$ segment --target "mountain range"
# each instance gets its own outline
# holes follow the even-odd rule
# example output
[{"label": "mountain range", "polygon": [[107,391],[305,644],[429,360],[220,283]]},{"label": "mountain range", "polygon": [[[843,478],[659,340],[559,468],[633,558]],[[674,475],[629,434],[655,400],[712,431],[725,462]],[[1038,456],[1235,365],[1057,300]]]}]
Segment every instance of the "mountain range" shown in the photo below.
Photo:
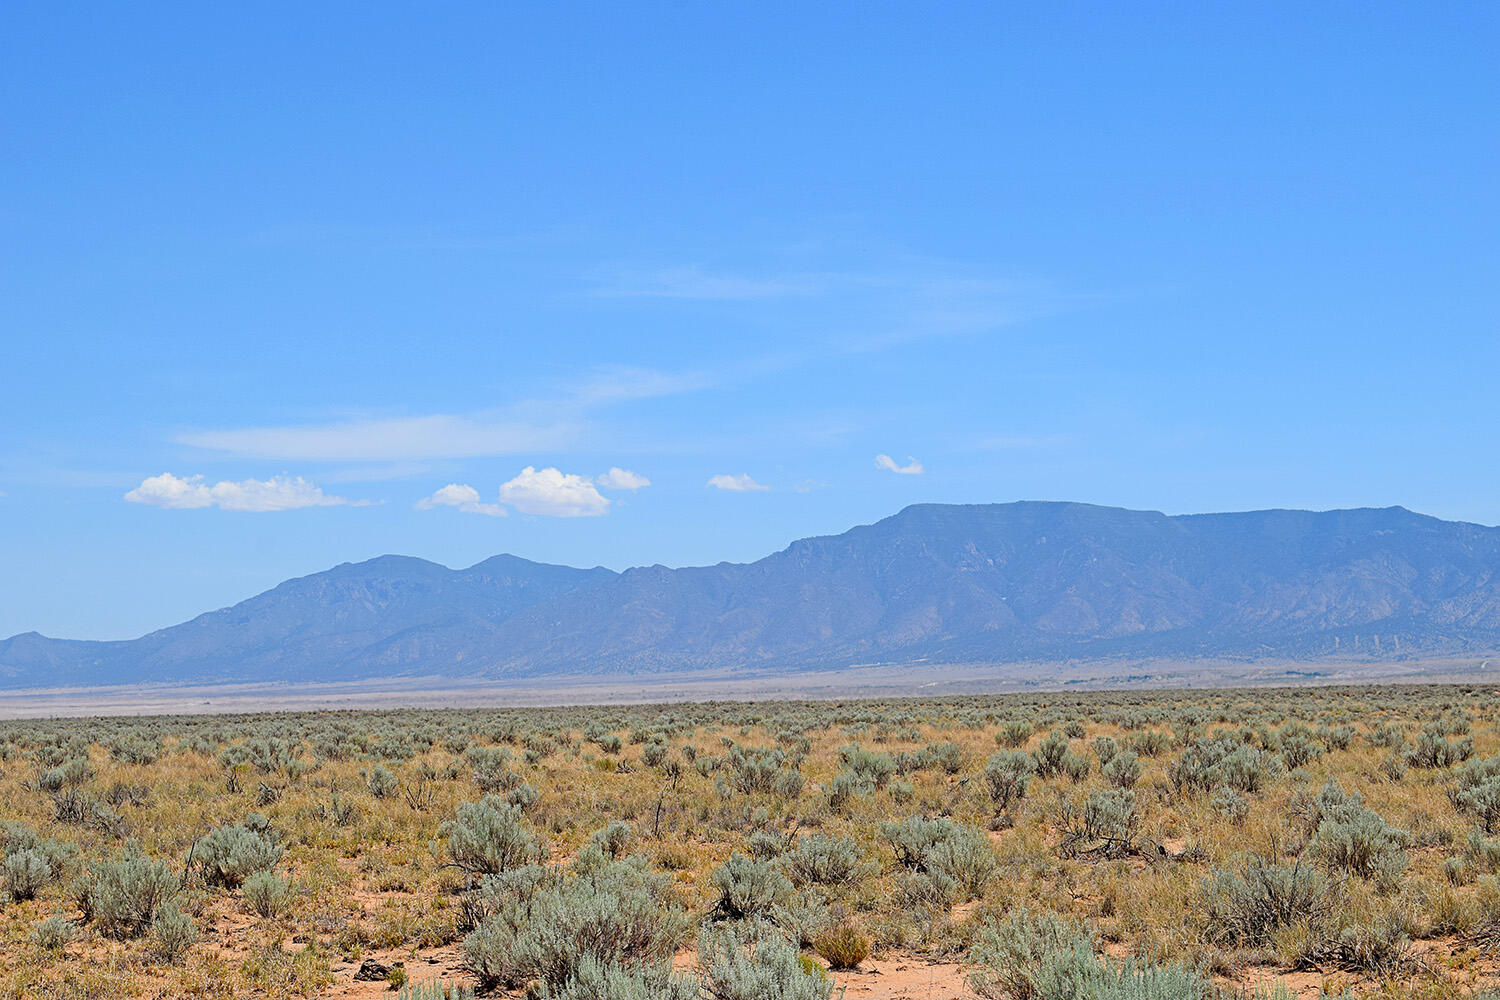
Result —
[{"label": "mountain range", "polygon": [[0,642],[0,688],[261,681],[298,682],[434,676],[470,680],[735,670],[786,671],[865,664],[972,663],[1131,658],[1296,660],[1474,655],[1500,650],[1500,528],[1440,520],[1399,508],[1177,515],[1055,501],[983,505],[919,505],[838,535],[803,539],[756,562],[685,568],[575,569],[500,555],[460,571],[406,556],[385,556],[296,579],[232,606],[132,640],[107,642],[55,639],[28,632]]}]

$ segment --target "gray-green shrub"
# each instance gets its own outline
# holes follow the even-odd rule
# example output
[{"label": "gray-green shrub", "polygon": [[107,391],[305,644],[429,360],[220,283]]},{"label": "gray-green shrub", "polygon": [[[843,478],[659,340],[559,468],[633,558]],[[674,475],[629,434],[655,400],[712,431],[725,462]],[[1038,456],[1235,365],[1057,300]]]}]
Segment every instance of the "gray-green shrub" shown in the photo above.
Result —
[{"label": "gray-green shrub", "polygon": [[201,866],[208,883],[233,888],[238,887],[253,873],[271,869],[280,861],[284,851],[262,819],[253,815],[244,823],[216,828],[198,840],[192,851],[193,862]]},{"label": "gray-green shrub", "polygon": [[131,848],[119,860],[99,864],[87,877],[82,895],[86,915],[96,923],[101,933],[119,939],[137,937],[149,930],[161,908],[179,893],[181,879],[166,863],[150,859]]},{"label": "gray-green shrub", "polygon": [[456,867],[472,874],[494,874],[540,859],[545,854],[541,844],[525,825],[520,807],[493,796],[487,796],[478,802],[460,803],[455,812],[455,818],[444,826],[448,854]]}]

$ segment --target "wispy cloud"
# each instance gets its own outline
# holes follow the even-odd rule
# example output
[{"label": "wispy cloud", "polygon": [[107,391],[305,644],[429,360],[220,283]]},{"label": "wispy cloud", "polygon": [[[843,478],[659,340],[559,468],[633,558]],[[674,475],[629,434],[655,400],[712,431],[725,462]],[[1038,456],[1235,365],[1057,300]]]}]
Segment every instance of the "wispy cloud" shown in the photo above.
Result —
[{"label": "wispy cloud", "polygon": [[564,473],[556,468],[544,468],[540,470],[527,466],[516,477],[501,485],[499,493],[500,501],[525,514],[556,517],[577,517],[600,516],[608,512],[611,501],[599,493],[592,481],[584,476]]},{"label": "wispy cloud", "polygon": [[757,482],[748,474],[731,475],[727,474],[718,474],[711,477],[707,482],[707,486],[725,491],[736,492],[768,491],[770,487]]},{"label": "wispy cloud", "polygon": [[[720,362],[704,369],[673,372],[631,367],[595,369],[540,394],[488,410],[366,416],[276,425],[192,429],[175,436],[176,443],[222,456],[293,462],[384,463],[394,469],[405,463],[572,452],[597,445],[606,434],[605,415],[609,408],[766,379],[828,359],[881,351],[924,338],[981,334],[1066,307],[1064,299],[1040,284],[963,273],[941,262],[894,256],[868,271],[820,271],[809,269],[710,270],[694,264],[621,271],[591,292],[598,297],[721,300],[817,300],[810,306],[791,301],[794,320],[808,307],[819,317],[831,308],[838,321],[818,323],[823,335],[802,345]],[[660,451],[664,444],[633,439],[634,447]]]},{"label": "wispy cloud", "polygon": [[824,290],[827,283],[821,275],[794,275],[765,277],[707,272],[694,265],[633,271],[623,271],[595,288],[591,294],[599,297],[648,298],[724,301],[743,301],[814,295]]},{"label": "wispy cloud", "polygon": [[144,480],[139,486],[123,495],[126,501],[169,509],[195,509],[213,507],[232,511],[267,512],[324,506],[366,506],[371,502],[327,495],[316,485],[300,477],[276,476],[266,480],[220,481],[209,485],[201,475],[182,477],[164,473]]},{"label": "wispy cloud", "polygon": [[502,505],[482,502],[480,492],[472,486],[454,483],[441,487],[430,496],[420,499],[415,505],[416,509],[427,510],[443,507],[452,507],[462,512],[495,517],[508,516],[508,512]]},{"label": "wispy cloud", "polygon": [[272,426],[240,429],[196,431],[179,435],[176,440],[183,445],[236,456],[283,460],[390,461],[469,458],[523,453],[560,447],[576,438],[578,428],[567,423],[540,425],[475,416],[440,414],[414,417],[360,420],[297,426]]},{"label": "wispy cloud", "polygon": [[876,467],[895,473],[903,475],[922,475],[926,471],[922,463],[909,455],[907,459],[908,465],[902,466],[888,455],[882,453],[877,455],[874,460]]},{"label": "wispy cloud", "polygon": [[573,449],[585,437],[599,411],[619,404],[692,392],[712,384],[712,376],[699,372],[672,373],[640,368],[614,368],[593,371],[569,385],[558,386],[546,397],[519,400],[508,407],[468,414],[444,413],[391,417],[362,417],[312,423],[188,431],[174,436],[178,444],[227,456],[284,461],[385,462],[395,478],[406,474],[416,462],[496,457]]}]

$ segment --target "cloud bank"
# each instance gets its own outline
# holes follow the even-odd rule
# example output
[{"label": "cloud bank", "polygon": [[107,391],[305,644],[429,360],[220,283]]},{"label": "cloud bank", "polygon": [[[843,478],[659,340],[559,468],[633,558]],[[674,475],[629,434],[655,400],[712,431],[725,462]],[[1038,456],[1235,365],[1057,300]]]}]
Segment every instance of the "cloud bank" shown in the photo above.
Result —
[{"label": "cloud bank", "polygon": [[463,512],[495,516],[507,516],[506,504],[525,514],[555,517],[577,517],[600,516],[609,512],[612,501],[599,492],[598,487],[630,491],[642,489],[652,484],[648,478],[633,471],[615,467],[595,478],[565,473],[554,467],[539,469],[529,466],[499,488],[499,503],[484,503],[478,490],[467,484],[451,483],[417,502],[415,508],[423,510],[451,507]]},{"label": "cloud bank", "polygon": [[276,476],[266,480],[249,479],[208,484],[201,475],[181,478],[168,473],[144,479],[141,484],[124,495],[126,501],[168,509],[195,509],[213,507],[231,511],[266,512],[325,506],[364,506],[370,503],[326,494],[314,484],[300,477]]}]

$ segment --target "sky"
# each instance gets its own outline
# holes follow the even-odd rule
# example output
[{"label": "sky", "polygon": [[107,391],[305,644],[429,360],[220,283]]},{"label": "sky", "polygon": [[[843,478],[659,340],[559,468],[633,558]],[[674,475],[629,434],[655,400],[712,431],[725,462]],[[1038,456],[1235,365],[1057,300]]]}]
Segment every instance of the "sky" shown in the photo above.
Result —
[{"label": "sky", "polygon": [[17,2],[0,17],[0,633],[125,639],[243,599],[285,579],[394,551],[463,567],[500,552],[586,567],[755,560],[802,536],[835,533],[920,502],[1080,501],[1177,512],[1402,505],[1442,517],[1499,524],[1500,212],[1500,5],[1478,3],[1020,4],[69,4]]}]

